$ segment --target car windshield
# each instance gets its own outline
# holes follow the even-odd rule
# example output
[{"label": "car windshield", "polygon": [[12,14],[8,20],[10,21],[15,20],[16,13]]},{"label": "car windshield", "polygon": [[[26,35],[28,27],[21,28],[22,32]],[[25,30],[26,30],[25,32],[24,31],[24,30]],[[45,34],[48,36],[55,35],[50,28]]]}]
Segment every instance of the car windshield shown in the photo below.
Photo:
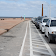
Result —
[{"label": "car windshield", "polygon": [[47,22],[48,20],[49,19],[44,19],[43,22]]},{"label": "car windshield", "polygon": [[51,22],[50,26],[53,27],[51,26],[56,26],[56,20],[51,20]]},{"label": "car windshield", "polygon": [[43,17],[38,17],[38,20],[42,20]]}]

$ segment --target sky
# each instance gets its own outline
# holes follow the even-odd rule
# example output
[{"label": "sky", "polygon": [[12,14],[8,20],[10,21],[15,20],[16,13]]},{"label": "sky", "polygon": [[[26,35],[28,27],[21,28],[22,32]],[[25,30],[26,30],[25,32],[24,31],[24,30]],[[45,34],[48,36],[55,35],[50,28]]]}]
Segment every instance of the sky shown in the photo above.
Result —
[{"label": "sky", "polygon": [[[0,0],[0,17],[21,17],[22,16],[23,18],[25,13],[25,17],[37,17],[42,15],[42,3],[43,5],[43,9],[44,13],[43,14],[44,16],[48,16],[49,18],[49,13],[51,16],[52,17],[56,17],[56,0],[51,0],[51,10],[50,7],[50,0]],[[51,12],[52,13],[50,13],[50,12]]]}]

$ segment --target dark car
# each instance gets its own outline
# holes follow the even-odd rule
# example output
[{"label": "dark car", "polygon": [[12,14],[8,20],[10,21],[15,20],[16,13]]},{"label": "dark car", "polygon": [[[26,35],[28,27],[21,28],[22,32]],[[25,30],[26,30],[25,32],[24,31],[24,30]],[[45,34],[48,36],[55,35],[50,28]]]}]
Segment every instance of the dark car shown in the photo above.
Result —
[{"label": "dark car", "polygon": [[39,24],[44,16],[39,16],[36,22],[35,21],[35,25],[38,29],[39,28]]},{"label": "dark car", "polygon": [[38,20],[38,17],[36,18],[35,19],[35,26]]},{"label": "dark car", "polygon": [[35,18],[34,24],[37,22],[38,18]]},{"label": "dark car", "polygon": [[38,18],[33,18],[32,17],[31,22],[35,24],[35,22],[37,19]]},{"label": "dark car", "polygon": [[35,18],[31,18],[31,22],[33,22],[33,19]]},{"label": "dark car", "polygon": [[35,20],[35,18],[32,18],[31,21],[33,24]]}]

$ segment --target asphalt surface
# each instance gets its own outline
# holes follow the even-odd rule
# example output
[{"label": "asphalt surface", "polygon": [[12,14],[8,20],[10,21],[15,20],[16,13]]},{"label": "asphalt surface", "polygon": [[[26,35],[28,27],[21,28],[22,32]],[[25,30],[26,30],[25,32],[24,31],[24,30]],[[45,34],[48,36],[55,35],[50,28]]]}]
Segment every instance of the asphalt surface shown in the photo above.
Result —
[{"label": "asphalt surface", "polygon": [[45,34],[40,33],[42,32],[38,30],[40,29],[37,29],[33,23],[29,21],[25,21],[21,23],[16,26],[7,32],[1,35],[0,36],[0,56],[56,56],[56,43],[48,43],[48,38],[43,35]]},{"label": "asphalt surface", "polygon": [[45,37],[45,34],[43,33],[38,29],[38,30],[47,43],[50,47],[56,56],[56,42],[54,43],[49,43],[48,41],[48,37]]},{"label": "asphalt surface", "polygon": [[[32,28],[35,28],[34,30],[34,32],[36,32],[37,33],[36,29],[38,30],[42,37],[42,36],[53,52],[55,55],[56,56],[56,42],[55,43],[50,43],[48,42],[48,38],[47,37],[45,37],[45,34],[40,31],[39,29],[37,29],[37,27],[34,24],[31,23],[33,26]],[[36,28],[35,28],[36,27]],[[35,35],[36,35],[36,34]],[[48,56],[48,55],[47,56]]]},{"label": "asphalt surface", "polygon": [[4,34],[0,36],[0,56],[19,56],[20,51],[24,37],[26,28],[27,23],[26,25],[27,22],[23,22],[21,23],[10,30],[9,32],[5,33]]}]

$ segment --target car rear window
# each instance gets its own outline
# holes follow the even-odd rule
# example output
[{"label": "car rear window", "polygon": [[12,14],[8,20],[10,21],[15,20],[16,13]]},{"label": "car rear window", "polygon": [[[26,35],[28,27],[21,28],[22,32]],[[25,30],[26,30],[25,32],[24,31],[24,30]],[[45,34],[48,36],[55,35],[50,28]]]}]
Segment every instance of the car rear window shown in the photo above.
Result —
[{"label": "car rear window", "polygon": [[38,18],[35,18],[35,20],[36,22]]},{"label": "car rear window", "polygon": [[51,20],[51,22],[50,26],[53,27],[51,26],[56,26],[56,20]]},{"label": "car rear window", "polygon": [[42,20],[43,17],[38,17],[38,20]]},{"label": "car rear window", "polygon": [[48,20],[49,19],[44,19],[43,22],[47,22]]}]

